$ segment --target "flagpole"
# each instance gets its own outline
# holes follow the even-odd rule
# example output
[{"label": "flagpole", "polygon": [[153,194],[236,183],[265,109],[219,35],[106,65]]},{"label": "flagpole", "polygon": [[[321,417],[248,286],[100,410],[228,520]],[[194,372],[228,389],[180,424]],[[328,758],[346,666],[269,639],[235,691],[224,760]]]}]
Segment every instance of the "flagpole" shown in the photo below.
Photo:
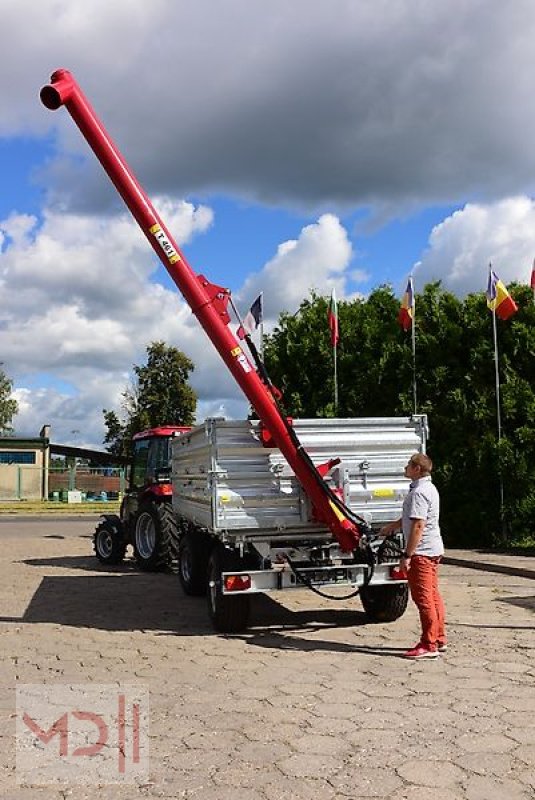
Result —
[{"label": "flagpole", "polygon": [[333,378],[334,388],[334,415],[336,416],[338,412],[338,385],[337,362],[337,347],[339,338],[338,315],[338,308],[334,286],[331,292],[331,297],[328,309],[328,318],[333,356],[333,360],[334,374]]},{"label": "flagpole", "polygon": [[264,359],[264,329],[263,306],[263,292],[260,293],[261,301],[261,310],[260,333],[260,357],[263,363]]},{"label": "flagpole", "polygon": [[337,345],[336,342],[333,346],[334,371],[334,412],[336,417],[338,410],[338,387],[337,364]]},{"label": "flagpole", "polygon": [[[493,337],[494,349],[495,375],[496,411],[498,445],[501,441],[502,436],[501,415],[500,382],[499,371],[499,359],[496,318],[496,306],[494,302],[491,310],[492,316]],[[504,519],[504,493],[503,478],[500,470],[499,481],[500,503],[500,514],[503,533]],[[492,280],[492,266],[489,262],[489,287]]]},{"label": "flagpole", "polygon": [[495,308],[492,311],[494,350],[495,372],[496,400],[497,426],[498,441],[501,441],[501,412],[500,389],[499,366],[499,360],[497,334],[496,315]]},{"label": "flagpole", "polygon": [[416,340],[415,325],[416,321],[414,287],[412,274],[410,277],[412,287],[413,301],[413,314],[411,330],[412,356],[413,378],[413,398],[414,414],[417,415],[417,390],[416,367]]}]

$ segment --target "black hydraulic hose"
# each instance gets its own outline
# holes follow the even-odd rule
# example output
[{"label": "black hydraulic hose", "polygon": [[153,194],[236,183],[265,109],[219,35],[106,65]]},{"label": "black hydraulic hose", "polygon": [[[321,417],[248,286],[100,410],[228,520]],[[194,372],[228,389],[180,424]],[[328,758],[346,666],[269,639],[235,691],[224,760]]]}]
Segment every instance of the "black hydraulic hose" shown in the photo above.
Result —
[{"label": "black hydraulic hose", "polygon": [[287,430],[300,456],[308,465],[313,471],[316,481],[328,495],[330,500],[337,506],[337,508],[356,524],[368,530],[368,524],[364,519],[350,509],[326,483],[322,477],[318,472],[312,460],[299,439],[296,432],[284,417]]},{"label": "black hydraulic hose", "polygon": [[286,555],[286,560],[298,582],[316,594],[323,598],[331,600],[348,600],[358,595],[362,589],[367,587],[370,583],[375,572],[376,563],[380,563],[380,557],[387,546],[395,551],[397,555],[402,555],[402,549],[394,539],[390,537],[386,537],[379,547],[376,556],[368,544],[366,551],[369,558],[368,565],[370,569],[362,585],[349,594],[344,596],[329,594],[320,590],[314,586],[311,581],[298,570],[290,558]]},{"label": "black hydraulic hose", "polygon": [[375,558],[369,563],[370,568],[369,573],[366,577],[362,586],[357,587],[354,591],[347,595],[342,596],[338,595],[332,595],[322,591],[313,585],[311,581],[302,574],[295,566],[290,558],[286,555],[286,560],[292,572],[295,576],[297,581],[316,594],[325,599],[342,601],[351,599],[355,597],[360,593],[361,589],[366,588],[369,584],[375,571]]},{"label": "black hydraulic hose", "polygon": [[244,337],[247,342],[250,351],[261,379],[274,395],[273,389],[273,385],[269,377],[268,373],[255,345],[250,334],[246,332]]}]

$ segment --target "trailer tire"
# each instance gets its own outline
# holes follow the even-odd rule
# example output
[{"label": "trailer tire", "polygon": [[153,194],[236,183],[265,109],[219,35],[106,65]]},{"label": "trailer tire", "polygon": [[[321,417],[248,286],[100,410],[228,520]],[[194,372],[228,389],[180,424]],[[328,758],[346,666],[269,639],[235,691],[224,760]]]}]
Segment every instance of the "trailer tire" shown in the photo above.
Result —
[{"label": "trailer tire", "polygon": [[93,538],[93,544],[95,555],[102,564],[113,565],[121,564],[125,556],[127,546],[121,521],[119,517],[115,515],[106,515],[97,525]]},{"label": "trailer tire", "polygon": [[178,559],[178,571],[180,582],[185,593],[190,596],[205,596],[207,589],[208,578],[207,576],[211,545],[211,540],[204,532],[189,530],[182,537],[180,541]]},{"label": "trailer tire", "polygon": [[222,594],[221,577],[222,572],[235,570],[240,571],[244,570],[245,565],[241,559],[221,545],[216,545],[213,549],[208,562],[208,588],[207,595],[209,616],[216,631],[223,633],[234,633],[242,631],[247,628],[250,612],[250,596],[242,594],[231,596]]},{"label": "trailer tire", "polygon": [[397,584],[395,585],[383,585],[362,587],[360,591],[361,602],[370,622],[393,622],[403,615],[407,607],[409,592],[407,584]]},{"label": "trailer tire", "polygon": [[140,569],[144,571],[162,571],[166,569],[176,569],[178,561],[178,531],[171,504],[165,501],[159,503],[153,502],[145,504],[140,507],[134,522],[133,541],[135,559]]}]

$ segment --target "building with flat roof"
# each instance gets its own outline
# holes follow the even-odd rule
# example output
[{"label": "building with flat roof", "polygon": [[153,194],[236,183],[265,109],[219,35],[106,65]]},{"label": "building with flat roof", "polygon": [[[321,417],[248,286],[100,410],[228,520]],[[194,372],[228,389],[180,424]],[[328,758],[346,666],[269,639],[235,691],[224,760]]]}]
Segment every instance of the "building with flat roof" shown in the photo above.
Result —
[{"label": "building with flat roof", "polygon": [[11,437],[0,437],[0,501],[16,500],[22,498],[40,500],[48,497],[48,484],[50,457],[50,425],[44,425],[38,437],[27,438]]}]

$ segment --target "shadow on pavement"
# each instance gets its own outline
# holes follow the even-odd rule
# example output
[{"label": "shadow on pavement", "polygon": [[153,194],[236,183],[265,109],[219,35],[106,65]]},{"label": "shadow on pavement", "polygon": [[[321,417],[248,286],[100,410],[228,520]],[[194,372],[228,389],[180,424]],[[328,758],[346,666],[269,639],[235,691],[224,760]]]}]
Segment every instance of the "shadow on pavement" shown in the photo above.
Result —
[{"label": "shadow on pavement", "polygon": [[[74,627],[115,631],[149,630],[178,635],[216,635],[208,617],[205,598],[188,597],[183,593],[177,575],[162,573],[142,573],[125,564],[116,568],[117,572],[95,575],[44,576],[22,617],[0,616],[0,622],[29,623],[49,623]],[[360,626],[366,622],[366,614],[355,608],[289,610],[269,596],[257,595],[252,598],[251,621],[251,635],[248,641],[271,647],[285,647],[289,644],[281,632],[289,630],[308,632],[331,628]],[[90,557],[64,557],[55,559],[36,559],[24,562],[41,566],[45,565],[72,567],[76,563],[80,569],[95,571],[95,559]],[[311,649],[312,643],[294,638],[292,648],[301,645],[303,650]],[[332,648],[337,648],[337,643],[325,643]],[[316,650],[320,643],[312,645]]]},{"label": "shadow on pavement", "polygon": [[15,563],[21,563],[32,566],[40,567],[47,566],[56,568],[77,569],[98,573],[105,573],[110,575],[127,573],[136,569],[136,565],[134,559],[126,560],[121,564],[111,567],[100,564],[95,555],[79,556],[68,556],[25,559]]},{"label": "shadow on pavement", "polygon": [[63,576],[45,576],[33,596],[22,618],[0,617],[0,622],[47,623],[84,628],[117,631],[148,630],[175,633],[208,632],[211,628],[207,617],[205,605],[183,595],[176,575],[139,573],[123,566],[118,574]]},{"label": "shadow on pavement", "polygon": [[[269,630],[263,632],[253,632],[238,636],[234,635],[230,638],[238,638],[250,645],[271,649],[307,652],[308,651],[318,651],[342,653],[356,653],[375,656],[402,658],[407,648],[397,648],[390,646],[365,646],[342,642],[323,640],[310,640],[287,635]],[[355,622],[355,612],[353,612],[353,621],[352,625],[364,623]],[[309,632],[310,628],[305,629]],[[313,628],[317,630],[321,628]]]},{"label": "shadow on pavement", "polygon": [[497,601],[505,603],[522,608],[530,610],[535,612],[535,596],[520,596],[518,597],[505,597],[497,598]]}]

